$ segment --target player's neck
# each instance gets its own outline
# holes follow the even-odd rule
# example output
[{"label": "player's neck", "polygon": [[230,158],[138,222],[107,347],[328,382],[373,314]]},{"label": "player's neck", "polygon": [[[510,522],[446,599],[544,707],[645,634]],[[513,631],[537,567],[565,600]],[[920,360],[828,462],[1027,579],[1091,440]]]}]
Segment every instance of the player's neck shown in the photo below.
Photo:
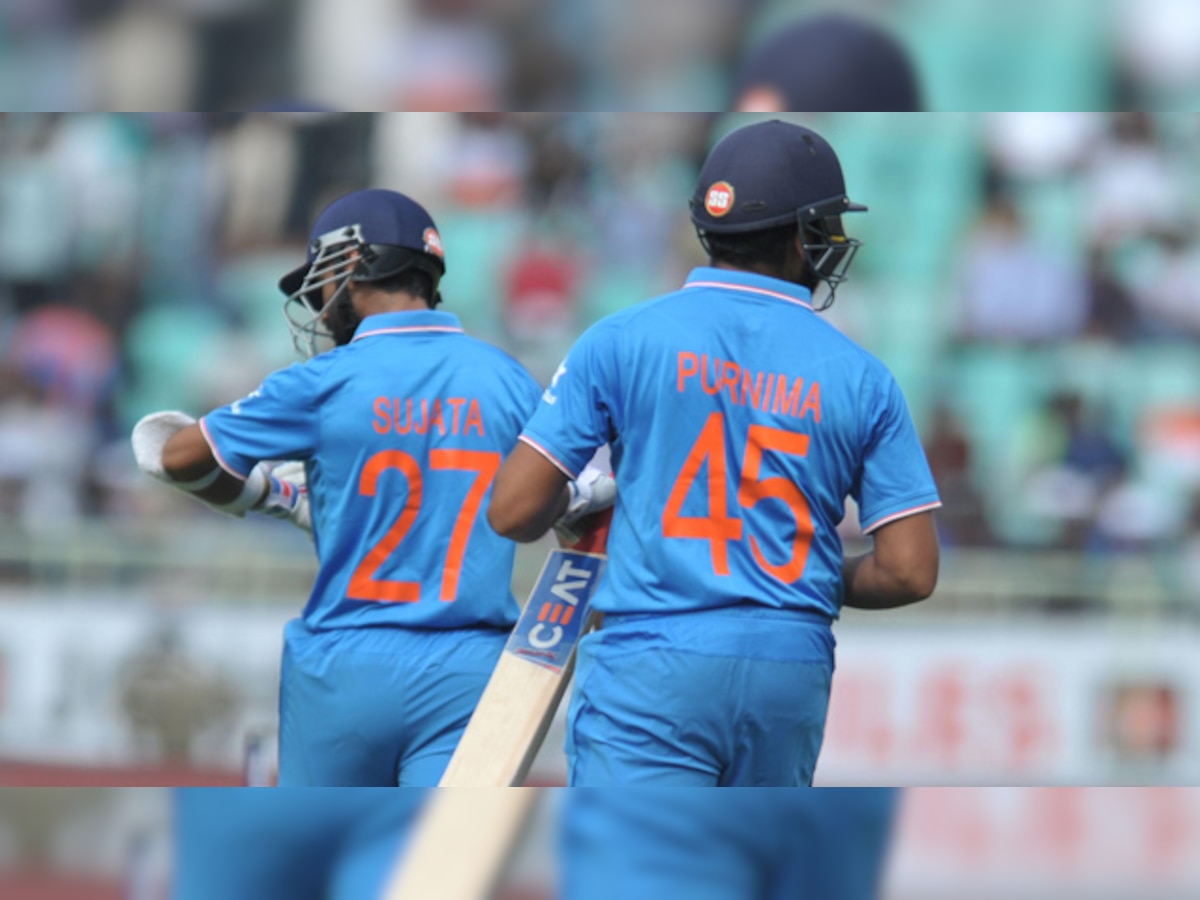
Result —
[{"label": "player's neck", "polygon": [[366,288],[358,291],[354,297],[355,308],[363,318],[372,315],[395,312],[428,311],[430,307],[423,298],[403,291],[387,292]]},{"label": "player's neck", "polygon": [[754,267],[738,266],[719,260],[712,263],[712,267],[716,269],[750,274],[772,278],[779,280],[788,280],[783,273],[776,269],[770,269],[767,267]]}]

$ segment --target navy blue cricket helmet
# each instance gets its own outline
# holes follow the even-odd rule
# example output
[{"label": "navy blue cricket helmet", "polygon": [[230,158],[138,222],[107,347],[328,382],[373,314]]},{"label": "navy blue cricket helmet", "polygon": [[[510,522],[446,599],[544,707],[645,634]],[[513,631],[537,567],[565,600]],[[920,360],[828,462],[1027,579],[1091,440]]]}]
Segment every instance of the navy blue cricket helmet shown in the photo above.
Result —
[{"label": "navy blue cricket helmet", "polygon": [[[390,190],[370,189],[350,193],[332,202],[318,216],[312,228],[306,262],[285,275],[278,284],[285,295],[284,311],[298,351],[309,357],[330,346],[348,343],[358,323],[346,288],[350,281],[363,282],[382,281],[411,268],[428,274],[433,286],[432,306],[441,301],[436,287],[446,271],[441,237],[431,216],[420,204],[405,195]],[[328,302],[324,301],[322,289],[327,284],[337,285]]]},{"label": "navy blue cricket helmet", "polygon": [[923,107],[920,81],[909,51],[901,41],[878,22],[839,12],[827,12],[796,21],[771,33],[748,53],[737,75],[736,107],[743,110],[838,111],[920,111]]},{"label": "navy blue cricket helmet", "polygon": [[808,128],[775,119],[746,126],[727,135],[713,148],[703,166],[690,202],[691,216],[702,244],[711,255],[709,236],[742,234],[796,223],[801,231],[812,274],[829,288],[829,296],[820,309],[828,308],[861,242],[846,236],[841,221],[842,213],[866,211],[867,207],[853,202],[847,196],[842,169],[834,150],[820,135]]}]

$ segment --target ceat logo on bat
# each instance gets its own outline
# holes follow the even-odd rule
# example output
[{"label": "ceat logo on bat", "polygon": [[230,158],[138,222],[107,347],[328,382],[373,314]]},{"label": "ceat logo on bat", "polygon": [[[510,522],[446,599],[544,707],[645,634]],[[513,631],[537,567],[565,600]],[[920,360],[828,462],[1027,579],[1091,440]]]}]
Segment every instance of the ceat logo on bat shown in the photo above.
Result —
[{"label": "ceat logo on bat", "polygon": [[734,194],[734,188],[727,181],[721,181],[714,184],[708,189],[705,200],[705,208],[711,216],[719,218],[728,213],[733,208]]},{"label": "ceat logo on bat", "polygon": [[423,238],[424,248],[426,252],[436,255],[440,258],[444,258],[444,249],[442,241],[439,234],[433,227],[424,229]]},{"label": "ceat logo on bat", "polygon": [[605,561],[601,556],[556,549],[551,557],[506,645],[506,651],[555,671],[561,671],[577,641],[588,613],[589,602],[600,581]]}]

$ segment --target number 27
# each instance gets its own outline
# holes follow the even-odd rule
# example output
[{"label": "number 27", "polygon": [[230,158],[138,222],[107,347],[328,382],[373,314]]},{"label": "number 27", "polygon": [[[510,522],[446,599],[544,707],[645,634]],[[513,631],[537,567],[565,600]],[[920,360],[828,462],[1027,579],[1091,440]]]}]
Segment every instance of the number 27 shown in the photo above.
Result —
[{"label": "number 27", "polygon": [[[729,515],[727,497],[728,467],[724,433],[724,414],[715,411],[709,417],[692,447],[672,488],[662,519],[664,537],[702,539],[709,541],[714,571],[719,576],[729,575],[728,542],[742,539],[743,519]],[[804,457],[808,453],[809,435],[758,425],[751,425],[748,430],[738,489],[738,504],[748,509],[769,498],[782,501],[794,517],[796,528],[790,556],[782,565],[766,560],[756,536],[750,535],[750,546],[754,559],[762,569],[786,583],[794,583],[803,573],[813,536],[813,526],[809,504],[798,486],[785,477],[759,478],[764,452],[774,452]],[[705,517],[681,516],[682,506],[705,461],[707,465],[707,487],[709,515]]]},{"label": "number 27", "polygon": [[[420,582],[381,579],[376,577],[378,570],[398,547],[414,523],[422,503],[423,477],[419,464],[411,455],[399,450],[385,450],[371,456],[363,468],[359,481],[359,494],[374,497],[379,476],[388,469],[398,469],[408,482],[408,497],[404,510],[381,539],[375,544],[356,568],[350,581],[346,596],[355,600],[398,602],[417,602],[420,598]],[[482,501],[501,464],[501,454],[494,452],[446,449],[430,450],[430,470],[474,471],[475,476],[452,529],[439,596],[441,601],[448,602],[455,600],[467,543]]]}]

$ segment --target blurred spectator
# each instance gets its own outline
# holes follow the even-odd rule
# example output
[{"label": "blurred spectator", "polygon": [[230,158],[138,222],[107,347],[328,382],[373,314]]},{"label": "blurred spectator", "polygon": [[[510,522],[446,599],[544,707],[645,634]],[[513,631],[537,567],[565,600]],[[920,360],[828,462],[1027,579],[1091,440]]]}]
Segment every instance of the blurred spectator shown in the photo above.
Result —
[{"label": "blurred spectator", "polygon": [[1087,337],[1100,338],[1123,344],[1129,343],[1141,335],[1141,325],[1133,296],[1113,270],[1111,251],[1101,245],[1093,244],[1088,248],[1087,282],[1089,314],[1085,331]]},{"label": "blurred spectator", "polygon": [[0,167],[0,280],[19,311],[51,300],[67,279],[66,264],[75,239],[70,188],[54,165],[51,148],[60,132],[61,119],[55,116],[6,113],[0,121],[0,145],[3,149],[4,165]]},{"label": "blurred spectator", "polygon": [[497,111],[505,109],[504,87],[509,79],[510,56],[494,30],[473,19],[448,17],[420,20],[409,29],[396,34],[386,69],[380,73],[390,87],[389,108],[410,111]]},{"label": "blurred spectator", "polygon": [[974,484],[975,472],[970,439],[959,421],[947,407],[939,406],[934,412],[931,426],[926,430],[925,447],[926,455],[944,505],[937,517],[940,537],[946,546],[986,546],[996,542],[987,519],[983,498]]},{"label": "blurred spectator", "polygon": [[1084,547],[1103,498],[1121,484],[1129,465],[1129,459],[1112,438],[1108,421],[1096,410],[1088,410],[1080,394],[1060,391],[1049,399],[1026,432],[1026,442],[1032,458],[1024,488],[1025,509],[1043,522],[1051,525],[1055,543],[1062,548],[1078,550]]},{"label": "blurred spectator", "polygon": [[1133,89],[1121,108],[1162,108],[1154,101],[1191,94],[1194,98],[1200,78],[1200,7],[1192,0],[1120,0],[1113,7],[1113,27],[1117,56]]},{"label": "blurred spectator", "polygon": [[835,11],[810,17],[774,31],[748,53],[736,78],[734,110],[748,112],[867,110],[884,111],[919,111],[924,107],[918,77],[906,47],[882,26],[868,20]]},{"label": "blurred spectator", "polygon": [[1112,246],[1132,238],[1160,235],[1182,227],[1185,198],[1179,188],[1182,181],[1182,172],[1161,143],[1152,115],[1145,112],[1125,112],[1112,117],[1109,132],[1095,147],[1087,163],[1084,196],[1088,197],[1087,226],[1091,240]]},{"label": "blurred spectator", "polygon": [[117,363],[117,343],[109,327],[85,310],[64,305],[53,304],[36,308],[19,321],[9,337],[8,358],[26,378],[41,388],[48,404],[60,407],[79,419],[85,427],[94,427],[107,394],[113,389]]},{"label": "blurred spectator", "polygon": [[147,636],[142,646],[126,661],[120,674],[122,706],[135,730],[142,736],[150,739],[151,750],[144,759],[178,763],[191,761],[197,739],[209,730],[229,726],[236,711],[236,689],[225,673],[197,662],[189,656],[174,623],[164,622],[155,633]]},{"label": "blurred spectator", "polygon": [[1144,552],[1165,546],[1179,530],[1181,524],[1177,500],[1163,491],[1162,486],[1148,480],[1132,478],[1115,483],[1099,500],[1095,518],[1095,528],[1090,537],[1089,550],[1103,554],[1117,552]]},{"label": "blurred spectator", "polygon": [[[462,315],[468,329],[507,346],[544,379],[551,373],[568,339],[597,317],[676,282],[692,263],[703,263],[677,198],[691,182],[714,122],[711,116],[570,113],[350,114],[317,111],[114,115],[4,114],[0,118],[0,334],[9,374],[0,407],[0,443],[14,448],[5,470],[4,509],[15,516],[81,515],[98,508],[138,509],[113,446],[141,412],[178,398],[200,409],[250,389],[262,372],[291,358],[279,322],[277,275],[299,250],[297,226],[330,192],[364,184],[423,184],[446,221],[446,240],[473,265],[451,270],[446,307]],[[844,306],[833,323],[866,335],[910,379],[935,385],[955,362],[938,348],[955,337],[980,345],[966,348],[979,375],[1015,386],[1009,416],[1037,401],[1025,379],[1003,375],[1028,359],[1067,360],[1081,339],[1106,341],[1114,366],[1125,365],[1147,339],[1172,342],[1150,373],[1171,402],[1192,396],[1200,322],[1200,253],[1188,227],[1200,214],[1182,159],[1200,133],[1169,116],[1023,113],[988,116],[980,128],[916,125],[877,166],[872,150],[889,128],[880,117],[827,116],[851,146],[847,167],[880,168],[912,189],[892,196],[880,180],[876,215],[905,202],[940,169],[912,167],[935,142],[974,179],[983,135],[992,172],[987,204],[977,211],[974,193],[921,206],[939,240],[930,239],[927,264],[903,268],[910,255],[871,237],[880,275],[851,285],[862,302]],[[966,429],[944,411],[934,413],[927,451],[949,502],[942,524],[947,541],[977,546],[1011,534],[1004,501],[989,491],[1001,460],[973,417]],[[1025,472],[1037,471],[1044,506],[1142,510],[1137,491],[1119,479],[1099,489],[1064,435],[1072,431],[1060,418],[1040,430]],[[1164,425],[1121,451],[1136,486],[1151,475],[1156,496],[1193,485],[1192,438]],[[545,5],[544,0],[514,0],[486,14],[508,30]],[[590,19],[556,12],[546,24],[545,41],[565,40]],[[458,28],[465,6],[438,2],[408,12]],[[1152,402],[1121,392],[1113,408],[1127,428]],[[959,290],[947,292],[932,276],[960,263]],[[973,216],[980,226],[963,240],[947,218]],[[33,433],[56,446],[42,461],[28,451]],[[950,396],[933,388],[917,405],[936,411]],[[36,469],[67,473],[62,479],[29,480]],[[88,18],[89,24],[114,22],[113,10]],[[631,52],[646,45],[644,34],[621,45]],[[1094,206],[1084,203],[1095,183],[1104,186]],[[706,23],[695,32],[723,48]]]},{"label": "blurred spectator", "polygon": [[592,30],[583,49],[588,58],[591,95],[583,99],[591,109],[706,111],[725,107],[727,96],[728,62],[734,53],[741,9],[726,0],[656,0],[652,4],[630,0],[585,0],[579,5],[587,10]]},{"label": "blurred spectator", "polygon": [[1175,405],[1166,403],[1146,409],[1138,423],[1136,446],[1139,464],[1127,478],[1112,486],[1101,500],[1091,546],[1096,552],[1143,551],[1167,548],[1188,532],[1192,500],[1200,486],[1200,413],[1193,398]]},{"label": "blurred spectator", "polygon": [[167,302],[173,305],[201,304],[211,301],[217,233],[216,227],[224,197],[213,187],[208,120],[200,114],[172,114],[151,116],[146,122],[151,130],[149,147],[141,169],[141,202],[138,221],[140,264],[148,303]]},{"label": "blurred spectator", "polygon": [[81,14],[69,0],[9,0],[0,11],[0,97],[3,101],[0,109],[20,111],[108,108],[97,101],[88,80],[91,74],[85,40],[75,20]]},{"label": "blurred spectator", "polygon": [[1178,389],[1190,392],[1176,401],[1161,401],[1142,411],[1137,425],[1136,442],[1142,468],[1164,485],[1164,489],[1175,495],[1186,495],[1200,489],[1200,407],[1196,400],[1194,370],[1181,373],[1188,380],[1180,382]]},{"label": "blurred spectator", "polygon": [[295,182],[287,187],[292,200],[285,226],[286,233],[303,238],[314,215],[334,198],[350,191],[371,187],[371,159],[369,154],[375,122],[375,116],[346,114],[301,113],[290,116],[296,153]]},{"label": "blurred spectator", "polygon": [[535,244],[520,251],[508,275],[503,300],[503,319],[509,350],[518,357],[541,384],[547,383],[579,332],[576,303],[580,276],[579,266],[568,254],[552,246]]},{"label": "blurred spectator", "polygon": [[1200,338],[1200,243],[1189,239],[1190,235],[1179,232],[1168,232],[1160,239],[1161,255],[1146,284],[1135,284],[1133,293],[1146,323],[1146,331],[1149,336],[1190,340]]},{"label": "blurred spectator", "polygon": [[1082,332],[1087,316],[1087,292],[1082,273],[1052,255],[1028,235],[1022,216],[1010,197],[996,192],[985,207],[976,230],[963,251],[963,272],[958,296],[960,337],[967,340],[1039,343],[1075,337]]},{"label": "blurred spectator", "polygon": [[1080,166],[1097,139],[1103,134],[1105,119],[1103,114],[1084,112],[1058,113],[1036,112],[994,112],[986,115],[984,135],[990,159],[1006,176],[1016,179],[1038,179],[1062,177]]},{"label": "blurred spectator", "polygon": [[1194,608],[1200,608],[1200,492],[1191,494],[1185,524],[1182,530],[1179,577],[1183,599]]},{"label": "blurred spectator", "polygon": [[162,111],[206,108],[196,103],[210,73],[202,71],[196,33],[177,12],[157,4],[112,2],[111,15],[101,19],[85,36],[95,65],[83,80],[94,79],[87,102],[60,108],[141,111]]},{"label": "blurred spectator", "polygon": [[528,146],[505,114],[474,113],[463,117],[463,126],[452,149],[442,160],[443,179],[448,184],[453,202],[463,207],[480,207],[513,206],[521,199],[523,182],[530,163]]},{"label": "blurred spectator", "polygon": [[67,404],[51,402],[51,387],[14,368],[0,370],[0,514],[5,520],[20,523],[31,530],[53,531],[67,521],[75,520],[81,513],[83,479],[92,447],[93,436],[86,419],[73,411]]},{"label": "blurred spectator", "polygon": [[[226,182],[225,192],[224,226],[221,230],[224,250],[244,250],[248,247],[260,247],[294,227],[294,218],[304,218],[297,213],[288,214],[299,203],[292,191],[298,165],[298,151],[294,118],[280,115],[246,115],[219,119],[214,139],[215,164]],[[303,242],[305,233],[301,227],[298,242]]]}]

